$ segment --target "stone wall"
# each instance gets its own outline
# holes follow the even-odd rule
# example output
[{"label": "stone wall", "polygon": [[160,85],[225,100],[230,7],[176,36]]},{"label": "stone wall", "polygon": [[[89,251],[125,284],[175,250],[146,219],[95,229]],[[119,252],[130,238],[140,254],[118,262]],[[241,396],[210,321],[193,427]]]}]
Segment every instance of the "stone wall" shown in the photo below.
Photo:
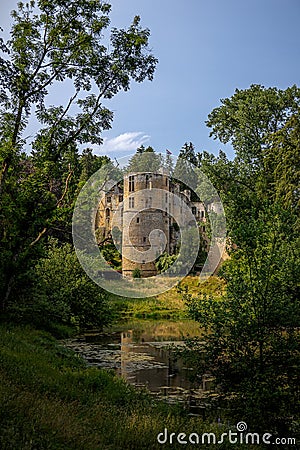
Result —
[{"label": "stone wall", "polygon": [[202,223],[200,230],[205,237],[205,209],[202,202],[190,202],[191,194],[189,190],[180,192],[179,184],[171,183],[167,173],[138,172],[125,175],[123,183],[115,186],[101,198],[96,219],[97,234],[101,237],[100,241],[110,236],[113,228],[117,226],[122,234],[122,248],[118,249],[122,252],[122,271],[123,275],[131,277],[134,270],[139,269],[142,278],[157,275],[155,260],[163,251],[173,255],[180,239],[180,232],[172,216],[183,217],[184,211],[179,199],[183,200],[190,207],[197,222]]},{"label": "stone wall", "polygon": [[124,177],[124,199],[123,222],[122,266],[123,275],[131,276],[134,269],[139,269],[142,277],[147,277],[156,275],[155,258],[163,251],[169,251],[169,229],[168,204],[169,180],[168,175],[159,173],[132,173]]}]

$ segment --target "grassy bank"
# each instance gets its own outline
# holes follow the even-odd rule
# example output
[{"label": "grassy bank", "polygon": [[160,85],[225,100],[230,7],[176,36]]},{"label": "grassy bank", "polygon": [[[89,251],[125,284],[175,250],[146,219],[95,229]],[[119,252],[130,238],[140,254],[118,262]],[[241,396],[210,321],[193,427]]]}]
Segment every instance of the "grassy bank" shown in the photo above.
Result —
[{"label": "grassy bank", "polygon": [[[2,325],[0,329],[0,400],[1,404],[0,417],[0,446],[1,450],[53,449],[100,450],[111,449],[115,450],[130,449],[182,448],[182,445],[159,445],[156,441],[157,434],[166,427],[170,432],[200,433],[215,430],[220,433],[220,429],[216,430],[216,426],[203,423],[200,418],[190,418],[178,407],[171,408],[165,404],[153,402],[150,396],[143,392],[138,392],[111,373],[92,368],[87,368],[81,359],[59,345],[57,341],[48,334],[28,327],[10,327]],[[224,445],[217,448],[230,448]],[[205,448],[211,447],[206,443]]]},{"label": "grassy bank", "polygon": [[110,299],[115,309],[123,319],[130,319],[134,318],[141,319],[155,319],[153,320],[164,319],[179,320],[187,318],[187,308],[183,298],[183,294],[188,292],[189,294],[198,296],[205,295],[211,295],[216,298],[221,296],[225,289],[225,282],[216,276],[211,277],[203,283],[199,284],[199,277],[193,276],[187,276],[182,281],[179,286],[174,287],[166,292],[154,297],[133,299],[121,297],[111,294]]}]

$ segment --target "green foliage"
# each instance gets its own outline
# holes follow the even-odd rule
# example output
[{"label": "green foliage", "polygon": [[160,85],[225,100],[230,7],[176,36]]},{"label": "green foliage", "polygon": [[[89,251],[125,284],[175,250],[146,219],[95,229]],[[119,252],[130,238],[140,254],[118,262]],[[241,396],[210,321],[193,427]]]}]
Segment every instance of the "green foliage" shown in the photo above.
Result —
[{"label": "green foliage", "polygon": [[190,162],[192,164],[196,167],[198,166],[198,158],[195,152],[195,148],[192,142],[186,143],[188,142],[186,142],[181,149],[179,154],[179,158],[181,158],[186,161]]},{"label": "green foliage", "polygon": [[144,148],[142,145],[137,151],[134,156],[130,159],[127,167],[126,168],[126,173],[135,172],[157,172],[161,168],[163,160],[161,155],[154,152],[153,148],[149,146],[150,147]]},{"label": "green foliage", "polygon": [[268,146],[265,150],[265,156],[264,163],[266,176],[270,174],[268,180],[264,187],[268,189],[268,194],[273,200],[282,202],[283,205],[292,207],[299,211],[300,203],[300,194],[299,190],[300,180],[300,119],[299,112],[290,117],[281,129],[269,136]]},{"label": "green foliage", "polygon": [[[32,448],[43,448],[51,450],[78,449],[92,450],[99,449],[159,449],[162,445],[157,443],[156,436],[166,427],[170,431],[190,433],[195,432],[199,433],[211,431],[220,436],[223,431],[220,427],[203,422],[200,418],[188,418],[181,407],[168,405],[155,401],[143,391],[137,391],[112,373],[86,366],[84,362],[70,351],[64,348],[46,333],[38,332],[29,328],[7,327],[1,326],[0,331],[0,359],[1,363],[0,380],[0,398],[1,404],[0,423],[1,429],[0,442],[1,448],[9,450]],[[165,448],[182,448],[182,444],[165,445]],[[215,448],[214,444],[206,447]],[[225,445],[223,449],[231,448]]]},{"label": "green foliage", "polygon": [[[202,297],[206,295],[211,295],[218,299],[223,294],[225,287],[225,281],[214,275],[204,282],[199,283],[199,277],[195,276],[188,276],[183,279],[181,283],[169,290],[155,297],[140,299],[119,297],[109,293],[109,299],[116,314],[122,321],[134,318],[155,319],[186,319],[188,311],[187,306],[182,297],[182,292],[189,292],[190,295],[199,297],[199,291]],[[194,322],[188,321],[185,327],[188,333],[188,328],[193,326],[195,331],[198,325]],[[134,326],[139,325],[136,322]]]},{"label": "green foliage", "polygon": [[297,86],[293,86],[285,90],[281,90],[276,88],[268,88],[258,85],[251,85],[249,89],[242,90],[236,89],[235,93],[232,97],[221,100],[222,105],[211,112],[208,117],[207,125],[212,128],[211,134],[214,138],[218,138],[222,143],[231,143],[236,153],[239,163],[246,163],[245,168],[250,175],[258,167],[262,165],[263,159],[264,148],[267,143],[269,135],[276,132],[283,127],[290,116],[298,112],[300,104],[300,91]]},{"label": "green foliage", "polygon": [[[79,191],[89,176],[105,163],[109,161],[107,157],[95,157],[89,148],[79,155],[80,145],[102,144],[101,132],[111,127],[113,113],[102,103],[120,92],[129,90],[131,81],[140,82],[146,79],[152,80],[157,61],[148,49],[149,30],[140,28],[140,17],[136,17],[127,29],[112,28],[108,37],[110,5],[99,0],[69,0],[65,2],[40,0],[27,3],[18,2],[16,11],[12,12],[13,21],[10,40],[6,43],[0,38],[0,192],[1,198],[0,221],[0,305],[2,312],[26,291],[30,282],[25,279],[44,252],[43,239],[50,236],[58,238],[60,242],[70,242],[72,211]],[[71,93],[65,104],[52,105],[49,99],[51,87],[67,86]],[[26,128],[29,121],[38,122],[37,131],[28,141]],[[25,154],[30,149],[31,155]]]},{"label": "green foliage", "polygon": [[31,274],[32,282],[29,290],[21,301],[12,303],[9,309],[10,317],[15,316],[15,320],[30,322],[40,327],[53,330],[54,324],[59,323],[81,329],[96,327],[100,329],[111,322],[111,315],[106,293],[91,281],[81,268],[74,250],[70,244],[65,244],[58,246],[57,242],[52,240],[49,244],[45,256],[39,259]]},{"label": "green foliage", "polygon": [[74,323],[81,328],[92,327],[100,328],[110,323],[111,317],[107,300],[107,295],[105,291],[90,280],[81,267],[74,250],[68,243],[60,247],[51,243],[45,258],[40,259],[36,267],[35,271],[37,279],[36,290],[36,296],[44,298],[46,312],[48,308],[53,310],[54,318],[56,314],[60,315],[60,321],[70,324]]},{"label": "green foliage", "polygon": [[192,200],[197,200],[197,198],[194,198],[194,192],[197,187],[197,175],[195,169],[198,165],[198,159],[196,155],[194,145],[190,142],[189,144],[185,143],[181,150],[179,154],[179,158],[176,163],[173,174],[174,180],[180,180],[181,191],[186,188],[192,189]]},{"label": "green foliage", "polygon": [[157,269],[160,273],[165,271],[170,267],[171,267],[176,260],[178,255],[169,255],[168,253],[164,252],[164,253],[160,255],[155,264]]},{"label": "green foliage", "polygon": [[261,220],[259,232],[264,243],[251,250],[239,249],[232,253],[231,258],[223,267],[222,274],[227,283],[226,295],[220,300],[209,297],[187,297],[191,317],[198,321],[202,327],[206,329],[205,344],[191,343],[191,348],[203,357],[200,361],[198,356],[196,363],[199,373],[212,373],[220,390],[228,401],[231,417],[243,417],[247,423],[262,429],[267,427],[284,433],[291,429],[292,417],[299,417],[300,409],[300,398],[296,387],[299,374],[299,349],[300,343],[298,329],[300,320],[299,287],[300,270],[299,253],[292,244],[285,240],[276,218],[268,219],[264,216]]},{"label": "green foliage", "polygon": [[97,172],[104,164],[110,164],[110,159],[106,156],[98,156],[93,154],[92,149],[86,147],[83,151],[79,158],[79,162],[81,170],[79,185],[79,188],[83,187],[84,183],[91,177],[93,173]]},{"label": "green foliage", "polygon": [[141,272],[139,268],[135,268],[132,273],[132,277],[135,278],[141,278]]},{"label": "green foliage", "polygon": [[212,129],[212,135],[225,143],[231,141],[237,156],[230,162],[222,151],[217,158],[204,152],[201,156],[201,168],[209,177],[221,194],[227,220],[229,260],[224,263],[221,273],[226,283],[226,292],[221,299],[200,296],[196,297],[186,296],[191,316],[207,330],[203,341],[189,342],[190,354],[198,374],[209,373],[214,376],[220,393],[220,405],[228,411],[228,416],[244,420],[252,427],[291,434],[294,422],[299,420],[300,411],[299,382],[300,343],[299,338],[300,309],[299,296],[300,289],[299,240],[299,123],[298,116],[300,92],[295,86],[284,91],[273,88],[268,89],[255,85],[244,91],[238,91],[229,99],[222,100],[222,106],[213,110],[209,117],[208,124]]},{"label": "green foliage", "polygon": [[111,266],[113,269],[118,270],[122,270],[122,256],[116,248],[114,244],[110,243],[107,243],[109,244],[105,244],[101,249],[101,252],[106,260]]},{"label": "green foliage", "polygon": [[198,248],[198,252],[193,266],[192,271],[194,270],[194,267],[198,268],[203,266],[207,256],[206,242],[203,237],[203,236],[198,227],[188,227],[184,230],[183,245],[181,245],[181,239],[178,246],[179,250],[179,254],[175,256],[179,256],[183,260],[178,263],[184,271],[184,267],[189,268],[190,266],[190,261],[191,249]]}]

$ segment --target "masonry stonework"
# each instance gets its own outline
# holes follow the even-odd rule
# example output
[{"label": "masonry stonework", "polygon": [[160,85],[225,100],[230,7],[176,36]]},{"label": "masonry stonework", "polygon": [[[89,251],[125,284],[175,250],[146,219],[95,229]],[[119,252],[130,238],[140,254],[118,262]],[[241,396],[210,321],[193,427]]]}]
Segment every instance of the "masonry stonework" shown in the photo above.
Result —
[{"label": "masonry stonework", "polygon": [[191,195],[189,190],[180,192],[179,184],[172,182],[167,173],[161,172],[156,173],[150,172],[135,172],[124,175],[123,185],[119,184],[115,186],[101,199],[96,219],[96,226],[99,242],[104,241],[110,237],[114,227],[114,215],[118,214],[118,227],[122,235],[122,275],[130,277],[135,273],[139,272],[141,277],[151,277],[157,274],[155,263],[156,258],[163,252],[174,254],[181,233],[176,230],[174,217],[181,212],[174,209],[179,208],[174,200],[175,196],[179,197],[190,207],[197,222],[202,222],[202,231],[205,231],[205,209],[202,202],[191,202]]}]

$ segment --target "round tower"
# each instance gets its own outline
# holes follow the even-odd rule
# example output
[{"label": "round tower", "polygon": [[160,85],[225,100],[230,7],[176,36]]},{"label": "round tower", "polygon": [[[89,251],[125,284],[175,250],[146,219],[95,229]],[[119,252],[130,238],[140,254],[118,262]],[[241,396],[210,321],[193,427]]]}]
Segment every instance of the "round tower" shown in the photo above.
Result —
[{"label": "round tower", "polygon": [[132,276],[135,269],[139,270],[141,277],[149,277],[157,274],[155,263],[156,258],[164,251],[169,251],[169,213],[170,209],[169,192],[169,179],[168,175],[164,173],[142,172],[136,172],[125,175],[124,180],[124,198],[123,221],[122,258],[122,271],[125,276]]}]

